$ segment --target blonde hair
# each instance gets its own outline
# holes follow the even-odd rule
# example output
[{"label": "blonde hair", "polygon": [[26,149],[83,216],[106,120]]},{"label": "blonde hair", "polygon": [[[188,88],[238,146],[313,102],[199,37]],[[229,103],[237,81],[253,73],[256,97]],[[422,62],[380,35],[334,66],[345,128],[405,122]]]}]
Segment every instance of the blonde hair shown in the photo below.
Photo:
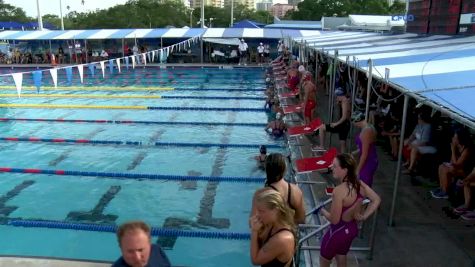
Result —
[{"label": "blonde hair", "polygon": [[288,205],[284,200],[281,194],[277,191],[272,189],[268,189],[261,192],[256,196],[256,202],[265,205],[265,207],[271,210],[277,209],[278,213],[278,218],[279,223],[283,225],[289,229],[293,234],[295,238],[296,234],[296,227],[294,221],[294,212]]}]

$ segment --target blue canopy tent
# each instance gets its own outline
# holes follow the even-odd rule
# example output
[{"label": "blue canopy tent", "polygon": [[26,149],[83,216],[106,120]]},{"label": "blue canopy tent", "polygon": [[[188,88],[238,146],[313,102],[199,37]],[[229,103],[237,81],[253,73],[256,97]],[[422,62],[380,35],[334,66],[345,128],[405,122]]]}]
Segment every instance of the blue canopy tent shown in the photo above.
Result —
[{"label": "blue canopy tent", "polygon": [[[308,38],[294,38],[298,42],[305,40],[310,47],[318,51],[325,51],[333,59],[338,51],[338,61],[346,61],[351,65],[368,74],[370,79],[374,78],[388,83],[402,92],[405,98],[403,121],[403,129],[406,121],[408,97],[413,97],[420,103],[427,105],[470,127],[475,129],[475,106],[472,102],[475,98],[475,36],[419,36],[411,34],[385,35],[374,33],[350,32],[333,32],[319,36]],[[392,225],[397,194],[401,162],[400,154],[394,185],[393,197],[389,224]],[[402,143],[400,143],[400,153],[402,150]],[[404,136],[404,129],[400,134]]]},{"label": "blue canopy tent", "polygon": [[261,23],[250,20],[244,20],[237,22],[233,23],[232,29],[233,28],[263,28],[266,24]]}]

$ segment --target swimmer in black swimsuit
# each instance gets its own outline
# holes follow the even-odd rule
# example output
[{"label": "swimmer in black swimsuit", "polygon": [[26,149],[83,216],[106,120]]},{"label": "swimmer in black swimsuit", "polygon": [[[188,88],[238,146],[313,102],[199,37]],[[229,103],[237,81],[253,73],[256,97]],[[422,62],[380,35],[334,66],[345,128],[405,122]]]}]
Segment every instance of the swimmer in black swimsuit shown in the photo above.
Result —
[{"label": "swimmer in black swimsuit", "polygon": [[265,169],[265,165],[267,154],[267,149],[265,145],[261,145],[259,149],[260,153],[259,155],[254,157],[257,162],[258,166],[259,169],[263,170]]}]

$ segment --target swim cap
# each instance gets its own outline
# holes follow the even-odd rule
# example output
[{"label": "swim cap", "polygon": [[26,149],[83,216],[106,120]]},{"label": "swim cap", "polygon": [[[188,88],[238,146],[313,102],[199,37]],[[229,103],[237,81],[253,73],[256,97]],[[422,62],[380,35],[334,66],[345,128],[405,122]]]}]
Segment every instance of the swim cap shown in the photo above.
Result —
[{"label": "swim cap", "polygon": [[259,148],[260,153],[262,154],[266,154],[267,153],[267,149],[265,145],[261,145]]},{"label": "swim cap", "polygon": [[305,72],[305,67],[302,65],[301,64],[298,68],[298,71],[301,72]]}]

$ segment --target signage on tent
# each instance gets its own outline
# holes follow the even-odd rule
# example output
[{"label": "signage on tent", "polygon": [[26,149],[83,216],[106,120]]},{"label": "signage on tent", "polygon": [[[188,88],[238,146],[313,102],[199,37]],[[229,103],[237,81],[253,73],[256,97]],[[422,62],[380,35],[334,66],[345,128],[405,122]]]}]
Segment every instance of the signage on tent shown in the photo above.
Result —
[{"label": "signage on tent", "polygon": [[411,22],[415,20],[415,19],[414,15],[408,14],[410,15],[395,15],[391,16],[391,20],[394,21],[402,21]]}]

